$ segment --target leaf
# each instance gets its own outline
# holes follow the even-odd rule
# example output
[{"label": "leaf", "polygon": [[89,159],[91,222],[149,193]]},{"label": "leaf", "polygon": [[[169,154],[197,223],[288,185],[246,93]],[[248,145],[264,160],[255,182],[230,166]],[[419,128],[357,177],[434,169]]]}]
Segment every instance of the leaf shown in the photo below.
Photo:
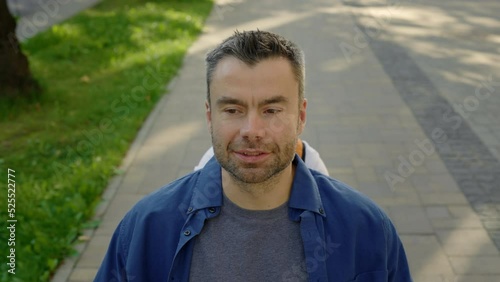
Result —
[{"label": "leaf", "polygon": [[82,235],[78,237],[78,241],[80,241],[85,242],[90,240],[91,238],[91,237],[84,235]]},{"label": "leaf", "polygon": [[90,80],[89,76],[85,75],[81,77],[80,80],[81,82],[88,83],[90,82]]}]

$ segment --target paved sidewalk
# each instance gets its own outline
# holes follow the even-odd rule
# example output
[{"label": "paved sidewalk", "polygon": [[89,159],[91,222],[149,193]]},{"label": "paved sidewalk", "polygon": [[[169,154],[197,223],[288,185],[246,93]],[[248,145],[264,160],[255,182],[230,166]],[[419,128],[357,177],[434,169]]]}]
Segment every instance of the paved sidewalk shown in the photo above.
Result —
[{"label": "paved sidewalk", "polygon": [[[208,19],[205,31],[190,49],[177,78],[169,85],[170,93],[161,100],[142,128],[121,166],[127,171],[113,180],[107,189],[97,215],[103,222],[96,230],[86,230],[89,241],[79,246],[81,257],[68,259],[52,281],[92,281],[105,253],[112,233],[123,216],[140,198],[169,182],[191,171],[211,142],[204,118],[204,99],[205,91],[204,54],[235,30],[261,29],[275,31],[297,42],[305,50],[307,70],[308,121],[303,137],[320,152],[332,176],[345,182],[367,194],[386,210],[400,233],[408,255],[413,276],[417,282],[474,281],[500,281],[500,179],[500,123],[499,70],[498,28],[500,16],[494,13],[500,6],[494,1],[483,1],[482,5],[461,1],[443,1],[438,4],[427,0],[399,2],[399,6],[388,6],[376,1],[265,1],[249,1],[219,2]],[[465,110],[455,110],[450,105],[462,104]]]}]

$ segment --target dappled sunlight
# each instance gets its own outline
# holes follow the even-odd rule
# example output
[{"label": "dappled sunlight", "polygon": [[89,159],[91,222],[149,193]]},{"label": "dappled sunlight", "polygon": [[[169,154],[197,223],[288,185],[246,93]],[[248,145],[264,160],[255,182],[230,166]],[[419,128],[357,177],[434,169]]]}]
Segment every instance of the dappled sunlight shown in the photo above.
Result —
[{"label": "dappled sunlight", "polygon": [[[148,134],[147,138],[136,153],[130,166],[134,168],[149,167],[156,167],[160,168],[164,166],[165,162],[174,162],[181,161],[178,156],[180,148],[182,148],[194,138],[200,134],[205,127],[205,123],[200,119],[192,121],[182,121],[176,122],[171,119],[164,120],[161,116],[156,119],[162,120],[166,125],[160,127],[153,125]],[[158,182],[154,187],[147,188],[157,188],[159,186],[175,179],[177,170],[173,168],[171,168],[164,173],[163,177],[156,177]],[[192,163],[193,168],[196,163]]]},{"label": "dappled sunlight", "polygon": [[[479,3],[467,1],[417,1],[397,2],[398,7],[356,1],[351,8],[364,38],[358,33],[351,31],[351,38],[346,42],[356,47],[357,55],[351,58],[353,63],[336,65],[334,61],[326,60],[322,62],[322,69],[340,71],[339,75],[359,65],[367,66],[362,59],[370,56],[370,47],[363,51],[364,40],[373,42],[372,50],[379,48],[379,58],[385,59],[387,66],[400,66],[392,69],[394,75],[393,84],[398,85],[397,79],[403,77],[409,81],[400,91],[417,92],[420,86],[429,85],[429,91],[453,107],[465,105],[469,110],[464,113],[456,114],[455,118],[469,122],[452,132],[458,137],[448,144],[477,137],[471,148],[483,147],[487,151],[498,144],[498,134],[490,134],[498,127],[499,117],[493,114],[498,107],[498,79],[500,55],[500,22],[497,12],[499,2],[487,1]],[[420,207],[442,212],[427,216],[432,225],[432,232],[412,232],[411,227],[418,224],[408,220],[399,223],[415,281],[429,282],[460,281],[498,281],[500,258],[498,248],[498,232],[492,230],[497,227],[498,214],[492,212],[485,216],[478,206],[495,206],[497,199],[488,199],[486,195],[497,196],[493,191],[484,192],[480,181],[472,181],[468,185],[458,182],[457,193],[461,200],[453,203],[452,193],[436,201],[423,193],[418,196],[425,201]],[[408,105],[415,105],[414,118],[418,118],[425,107],[418,108],[418,97],[414,100],[408,95]],[[479,172],[472,171],[472,163],[463,162],[463,174],[475,178]],[[431,126],[446,126],[451,132],[451,125],[446,123],[447,116],[437,116]],[[498,166],[485,166],[480,169],[483,174],[494,175],[498,170]],[[459,179],[457,165],[447,165],[447,173],[454,174],[454,179]],[[397,64],[406,60],[415,66],[415,78],[405,67],[405,63]],[[428,110],[420,125],[424,128],[433,114]],[[396,46],[394,56],[388,51],[380,51],[389,46]],[[422,173],[424,179],[437,172],[430,170]],[[465,133],[464,126],[469,126],[477,135]],[[467,152],[467,148],[455,148],[457,155]],[[451,159],[448,151],[439,155],[444,160]],[[437,100],[423,99],[431,106],[437,104]],[[485,185],[491,189],[498,188],[497,183]],[[483,160],[489,158],[477,156]],[[498,162],[493,158],[490,162]]]},{"label": "dappled sunlight", "polygon": [[[392,33],[399,34],[395,36],[404,37],[406,40],[408,36],[418,37],[422,37],[424,36],[428,37],[435,36],[437,37],[441,36],[441,31],[437,30],[438,29],[430,31],[422,27],[416,26],[402,25],[404,26],[394,26],[390,28]],[[415,42],[420,42],[417,40],[415,40]]]},{"label": "dappled sunlight", "polygon": [[412,269],[412,274],[415,281],[422,282],[428,282],[431,277],[448,277],[453,276],[453,272],[452,268],[448,265],[446,261],[446,257],[442,253],[430,250],[428,250],[432,252],[430,252],[425,255],[425,259],[422,263],[418,269]]},{"label": "dappled sunlight", "polygon": [[489,28],[494,28],[498,29],[500,25],[500,20],[486,17],[484,17],[468,16],[467,19],[470,23],[481,26]]},{"label": "dappled sunlight", "polygon": [[[110,57],[110,67],[103,70],[102,73],[105,74],[112,74],[120,72],[139,64],[146,64],[155,62],[159,58],[164,58],[170,55],[183,51],[185,47],[183,42],[168,42],[163,41],[156,43],[151,43],[147,46],[141,51],[132,52],[119,57]],[[164,67],[169,67],[167,66],[161,66]]]},{"label": "dappled sunlight", "polygon": [[334,5],[327,7],[323,7],[316,9],[317,11],[325,14],[338,15],[340,14],[341,15],[349,14],[350,12],[349,8],[345,6],[341,5],[340,6]]},{"label": "dappled sunlight", "polygon": [[500,55],[497,55],[485,56],[483,52],[477,51],[468,51],[468,52],[464,50],[464,56],[459,59],[459,61],[465,64],[487,65],[492,65],[490,64],[494,61],[500,62]]},{"label": "dappled sunlight", "polygon": [[[453,40],[467,39],[478,40],[483,42],[496,43],[500,41],[494,33],[484,32],[480,32],[479,29],[494,28],[500,26],[500,20],[484,17],[472,17],[471,22],[464,22],[448,13],[448,11],[437,8],[433,8],[426,6],[417,7],[406,6],[397,8],[379,7],[360,8],[358,12],[361,16],[360,22],[364,24],[368,27],[375,27],[390,33],[390,40],[394,40],[400,42],[405,42],[405,45],[414,52],[429,57],[439,59],[453,58],[457,61],[464,64],[487,65],[491,65],[492,60],[499,59],[499,55],[492,53],[485,52],[484,47],[480,50],[471,50],[470,45],[463,43],[454,45],[449,48],[443,48],[443,44],[436,44],[446,38]],[[437,42],[432,39],[438,39]]]},{"label": "dappled sunlight", "polygon": [[442,244],[445,251],[448,255],[471,256],[470,260],[475,256],[498,254],[498,251],[484,229],[465,229],[457,228],[452,230],[440,231],[445,238]]},{"label": "dappled sunlight", "polygon": [[479,73],[463,70],[459,72],[452,70],[443,70],[439,72],[443,77],[447,79],[450,83],[461,83],[466,84],[471,86],[475,86],[477,85],[477,81],[484,79]]},{"label": "dappled sunlight", "polygon": [[231,36],[235,30],[252,30],[256,29],[265,30],[271,30],[278,27],[313,16],[324,11],[324,8],[317,8],[306,12],[298,13],[283,11],[276,12],[271,16],[246,22],[227,28],[219,28],[215,29],[215,26],[212,26],[208,23],[205,29],[205,34],[201,37],[197,44],[192,46],[189,50],[188,54],[204,54],[209,49],[220,43],[220,38],[223,38]]},{"label": "dappled sunlight", "polygon": [[[205,128],[205,124],[202,119],[197,121],[185,122],[179,122],[179,124],[167,127],[161,131],[155,130],[157,131],[152,132],[146,143],[148,145],[160,145],[165,148],[165,150],[178,144],[186,141],[191,139],[196,132]],[[152,156],[159,152],[152,152]],[[149,156],[143,156],[147,158]]]},{"label": "dappled sunlight", "polygon": [[360,64],[364,61],[362,56],[358,56],[351,58],[350,62],[346,60],[342,57],[329,59],[330,60],[325,60],[320,66],[321,69],[330,72],[339,72],[352,68],[353,65],[358,65]]},{"label": "dappled sunlight", "polygon": [[[457,206],[451,209],[452,218],[440,218],[434,219],[434,224],[448,225],[454,228],[441,229],[437,229],[437,238],[441,247],[428,254],[425,261],[414,271],[414,276],[417,281],[429,281],[424,279],[429,273],[438,273],[445,277],[454,279],[449,281],[455,281],[456,273],[471,275],[481,273],[469,266],[479,259],[487,256],[493,256],[498,255],[498,250],[484,229],[478,217],[470,207]],[[417,248],[418,245],[412,246]],[[448,256],[447,260],[444,256]],[[494,261],[495,257],[491,257]],[[441,263],[439,261],[441,256]]]},{"label": "dappled sunlight", "polygon": [[66,40],[70,38],[75,38],[80,36],[84,31],[82,27],[76,24],[67,23],[63,25],[60,25],[52,26],[51,29],[55,36],[57,36],[65,39]]},{"label": "dappled sunlight", "polygon": [[[118,94],[109,101],[103,112],[128,112],[122,116],[126,118],[135,112],[135,104],[150,103],[149,91],[135,93],[133,89],[146,89],[166,74],[173,75],[184,60],[177,76],[142,128],[128,155],[120,193],[134,196],[133,200],[191,171],[211,143],[203,110],[203,101],[206,90],[203,60],[207,51],[238,30],[269,30],[297,37],[297,42],[305,45],[309,106],[312,127],[305,127],[311,134],[302,136],[323,151],[323,155],[336,174],[344,175],[355,188],[368,190],[367,194],[390,210],[394,207],[401,213],[389,214],[400,232],[415,282],[458,282],[457,273],[478,274],[474,261],[489,256],[498,258],[498,250],[475,212],[468,203],[459,186],[448,184],[454,180],[436,152],[428,159],[439,163],[440,170],[426,163],[416,169],[419,177],[431,179],[439,173],[449,178],[445,183],[434,183],[423,188],[440,190],[433,194],[418,191],[413,182],[407,181],[404,189],[393,191],[383,185],[380,174],[391,166],[396,157],[403,155],[409,159],[413,152],[408,151],[413,137],[426,137],[413,112],[403,100],[400,91],[369,44],[374,41],[398,43],[402,53],[386,51],[388,60],[398,61],[406,52],[426,80],[407,76],[414,84],[404,89],[410,91],[423,90],[427,84],[437,84],[436,92],[448,99],[464,88],[473,95],[474,88],[496,69],[491,62],[500,61],[500,35],[489,31],[499,27],[500,21],[477,13],[472,16],[443,8],[444,4],[427,5],[419,0],[399,3],[400,7],[389,8],[377,1],[350,1],[312,5],[308,2],[297,1],[302,5],[295,10],[286,6],[264,9],[250,1],[236,0],[218,1],[198,40],[187,51],[187,57],[180,58],[187,46],[185,42],[165,37],[166,32],[183,39],[185,25],[179,24],[169,30],[165,14],[173,21],[186,21],[189,29],[198,30],[203,24],[185,14],[166,9],[155,11],[154,5],[144,5],[151,17],[144,18],[144,11],[133,7],[126,15],[113,12],[90,10],[96,17],[97,26],[106,26],[105,18],[119,18],[123,23],[119,30],[125,43],[116,43],[110,26],[101,32],[111,35],[96,42],[86,38],[82,45],[97,49],[106,55],[91,77],[90,85],[106,94],[108,90],[100,87],[102,81],[117,79]],[[63,24],[53,34],[79,43],[72,38],[83,34],[92,35],[93,28],[83,29],[77,25]],[[340,48],[342,42],[353,47],[346,52]],[[142,21],[141,25],[129,26],[129,21]],[[477,3],[464,3],[478,11]],[[372,33],[360,30],[362,26],[370,27]],[[462,7],[447,3],[455,10]],[[417,212],[422,221],[415,220]],[[429,207],[437,212],[431,215]],[[406,68],[395,69],[404,73]],[[67,58],[73,59],[68,50]]]}]

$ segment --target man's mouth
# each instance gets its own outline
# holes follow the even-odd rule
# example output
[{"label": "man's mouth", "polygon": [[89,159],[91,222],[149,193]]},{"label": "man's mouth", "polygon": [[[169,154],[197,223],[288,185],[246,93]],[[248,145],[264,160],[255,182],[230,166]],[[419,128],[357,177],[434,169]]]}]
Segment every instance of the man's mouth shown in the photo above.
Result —
[{"label": "man's mouth", "polygon": [[243,154],[247,156],[255,156],[263,154],[262,152],[241,152],[241,154]]},{"label": "man's mouth", "polygon": [[243,149],[245,150],[240,150],[234,151],[237,156],[242,160],[246,162],[258,162],[264,160],[270,153],[266,151],[259,150],[253,149]]}]

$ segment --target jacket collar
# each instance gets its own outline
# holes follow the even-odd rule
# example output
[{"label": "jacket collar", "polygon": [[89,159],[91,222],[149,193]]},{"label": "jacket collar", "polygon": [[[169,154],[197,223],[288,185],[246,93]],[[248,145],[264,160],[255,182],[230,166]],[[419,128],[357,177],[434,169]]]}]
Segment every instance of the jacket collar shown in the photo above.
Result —
[{"label": "jacket collar", "polygon": [[214,207],[218,207],[222,206],[222,202],[223,196],[222,191],[222,187],[221,168],[215,157],[212,157],[203,168],[199,171],[199,175],[194,188],[193,192],[193,196],[191,200],[190,206],[193,212],[197,210],[207,208]]},{"label": "jacket collar", "polygon": [[[290,208],[310,211],[325,216],[323,207],[318,187],[313,175],[297,154],[292,161],[296,167],[295,174],[290,197],[288,204]],[[212,207],[218,207],[222,206],[222,189],[221,168],[215,157],[212,157],[202,170],[200,170],[198,179],[197,179],[190,205],[192,212],[201,209]]]},{"label": "jacket collar", "polygon": [[320,214],[321,216],[325,216],[325,214],[320,195],[318,186],[316,181],[313,175],[309,169],[298,155],[296,154],[292,164],[296,166],[296,169],[290,197],[288,206],[292,208],[314,212]]}]

